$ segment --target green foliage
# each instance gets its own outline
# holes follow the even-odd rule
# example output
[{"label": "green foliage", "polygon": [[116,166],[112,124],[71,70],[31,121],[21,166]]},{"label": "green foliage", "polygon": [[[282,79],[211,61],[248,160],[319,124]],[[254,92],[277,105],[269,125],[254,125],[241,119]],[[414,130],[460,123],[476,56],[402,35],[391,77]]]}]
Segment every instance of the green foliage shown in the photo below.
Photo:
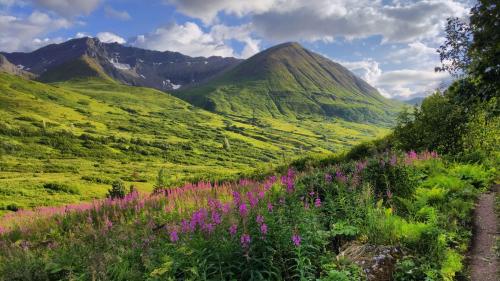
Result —
[{"label": "green foliage", "polygon": [[112,182],[112,186],[111,189],[108,190],[108,194],[107,197],[113,199],[124,198],[125,196],[125,186],[123,182],[119,180]]},{"label": "green foliage", "polygon": [[420,107],[415,107],[412,114],[405,111],[399,116],[398,123],[394,130],[394,136],[399,147],[404,150],[409,150],[414,149],[420,151],[424,150],[437,151],[440,153],[457,153],[463,150],[463,136],[466,130],[467,116],[463,108],[457,106],[449,100],[449,97],[438,92],[424,99]]},{"label": "green foliage", "polygon": [[57,192],[61,192],[73,194],[80,194],[79,190],[76,188],[65,184],[57,183],[45,183],[44,185],[43,183],[43,188],[46,189]]}]

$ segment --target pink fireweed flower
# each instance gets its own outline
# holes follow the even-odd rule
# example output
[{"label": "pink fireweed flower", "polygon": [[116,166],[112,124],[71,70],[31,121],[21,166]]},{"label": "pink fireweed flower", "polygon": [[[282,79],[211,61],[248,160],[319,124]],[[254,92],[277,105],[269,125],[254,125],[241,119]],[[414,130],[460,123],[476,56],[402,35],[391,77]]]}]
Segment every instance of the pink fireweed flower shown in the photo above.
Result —
[{"label": "pink fireweed flower", "polygon": [[310,191],[309,194],[310,196],[314,196],[315,192],[314,191]]},{"label": "pink fireweed flower", "polygon": [[347,177],[340,171],[336,171],[336,180],[341,183],[346,183],[347,179]]},{"label": "pink fireweed flower", "polygon": [[236,207],[237,206],[242,202],[240,193],[236,191],[233,191],[233,203]]},{"label": "pink fireweed flower", "polygon": [[269,202],[267,205],[268,212],[272,212],[273,210],[273,204]]},{"label": "pink fireweed flower", "polygon": [[231,236],[237,235],[236,234],[238,226],[236,224],[232,224],[229,228],[229,232]]},{"label": "pink fireweed flower", "polygon": [[229,212],[231,208],[231,204],[230,203],[227,203],[223,204],[222,208],[222,212],[225,214],[229,213]]},{"label": "pink fireweed flower", "polygon": [[256,221],[258,224],[262,224],[264,221],[264,217],[261,215],[257,215],[256,220]]},{"label": "pink fireweed flower", "polygon": [[316,198],[314,204],[316,208],[322,207],[321,206],[321,200],[318,196],[318,198]]},{"label": "pink fireweed flower", "polygon": [[243,234],[240,239],[241,246],[244,248],[248,248],[250,244],[251,240],[251,238],[249,234]]},{"label": "pink fireweed flower", "polygon": [[217,225],[221,223],[221,218],[220,214],[214,211],[213,213],[212,211],[212,221]]},{"label": "pink fireweed flower", "polygon": [[246,217],[248,214],[248,209],[246,204],[244,203],[242,203],[239,207],[239,212],[242,217]]},{"label": "pink fireweed flower", "polygon": [[287,175],[282,176],[281,181],[284,186],[286,186],[286,191],[290,193],[294,191],[294,184],[295,172],[291,169],[289,169],[287,173]]},{"label": "pink fireweed flower", "polygon": [[365,159],[364,161],[360,161],[356,163],[355,171],[360,172],[364,170],[367,166],[367,162]]},{"label": "pink fireweed flower", "polygon": [[294,245],[298,247],[299,246],[301,245],[301,238],[298,234],[294,234],[291,239]]},{"label": "pink fireweed flower", "polygon": [[188,221],[184,219],[183,221],[182,219],[181,226],[181,230],[183,233],[187,233],[193,231],[193,230],[190,225]]},{"label": "pink fireweed flower", "polygon": [[331,183],[333,179],[332,175],[327,173],[326,175],[325,173],[325,180],[327,183]]},{"label": "pink fireweed flower", "polygon": [[268,231],[268,227],[264,222],[262,225],[261,223],[260,230],[260,231],[262,235],[266,235]]},{"label": "pink fireweed flower", "polygon": [[263,199],[265,196],[265,192],[263,191],[259,191],[258,193],[258,197],[259,199]]},{"label": "pink fireweed flower", "polygon": [[251,208],[255,208],[257,206],[259,199],[256,197],[255,197],[253,193],[249,192],[248,191],[247,196],[248,200],[250,204]]},{"label": "pink fireweed flower", "polygon": [[209,234],[213,233],[213,232],[215,229],[215,227],[213,223],[208,223],[203,226],[203,230],[204,230]]},{"label": "pink fireweed flower", "polygon": [[178,230],[172,229],[174,230],[170,231],[169,236],[170,240],[172,243],[176,243],[179,239],[179,237],[177,231]]}]

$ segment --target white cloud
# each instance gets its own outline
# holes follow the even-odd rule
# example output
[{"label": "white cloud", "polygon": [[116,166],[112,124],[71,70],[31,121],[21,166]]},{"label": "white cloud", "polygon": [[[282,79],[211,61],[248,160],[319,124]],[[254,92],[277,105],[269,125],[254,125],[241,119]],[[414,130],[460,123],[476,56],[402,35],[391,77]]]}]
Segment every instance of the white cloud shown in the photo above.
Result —
[{"label": "white cloud", "polygon": [[165,0],[166,3],[175,5],[178,11],[191,17],[198,18],[207,23],[213,23],[216,19],[219,12],[224,10],[225,13],[235,15],[240,17],[252,13],[264,12],[267,11],[274,6],[276,2],[282,2],[284,1],[266,0],[190,0]]},{"label": "white cloud", "polygon": [[[138,47],[162,51],[175,51],[192,56],[221,56],[225,57],[234,56],[248,56],[258,51],[260,42],[251,38],[247,26],[230,27],[221,25],[214,26],[209,32],[205,32],[195,23],[191,22],[187,22],[183,24],[178,24],[174,23],[163,27],[157,28],[154,32],[144,35],[139,35],[131,44]],[[245,43],[245,46],[241,54],[236,53],[231,46],[225,42],[232,39]]]},{"label": "white cloud", "polygon": [[98,32],[96,36],[101,42],[106,43],[113,43],[115,42],[121,44],[127,43],[125,42],[127,41],[123,38],[113,33],[109,32],[100,32],[99,34]]},{"label": "white cloud", "polygon": [[336,37],[344,37],[350,39],[368,37],[374,35],[380,35],[385,42],[410,42],[438,36],[447,17],[454,16],[465,16],[468,12],[468,5],[460,0],[388,1],[358,0],[359,1],[343,0],[255,0],[251,1],[243,0],[167,0],[168,3],[175,5],[180,12],[192,17],[200,18],[206,23],[211,23],[217,19],[217,14],[221,12],[238,16],[250,16],[255,32],[272,41],[304,40],[309,41],[331,41]]},{"label": "white cloud", "polygon": [[439,56],[436,50],[436,46],[432,47],[420,41],[416,41],[410,43],[406,46],[391,52],[386,58],[392,63],[396,64],[400,64],[404,62],[407,66],[409,64],[423,68],[434,69],[434,68],[439,60]]},{"label": "white cloud", "polygon": [[131,18],[130,14],[126,11],[120,11],[115,9],[110,6],[105,6],[104,10],[107,17],[125,21],[128,20],[132,19]]},{"label": "white cloud", "polygon": [[64,17],[68,17],[68,18],[80,15],[88,15],[100,4],[101,0],[28,0],[35,5],[42,8],[52,11]]},{"label": "white cloud", "polygon": [[54,18],[47,14],[37,11],[35,11],[25,18],[6,15],[0,15],[0,37],[0,50],[9,52],[14,51],[29,51],[42,46],[43,42],[51,43],[58,42],[62,38],[50,39],[44,37],[52,31],[69,27],[73,24],[66,19]]},{"label": "white cloud", "polygon": [[366,59],[366,60],[350,62],[346,61],[340,61],[340,63],[346,67],[373,86],[377,88],[381,94],[387,97],[391,97],[404,98],[415,95],[420,95],[430,93],[440,86],[443,82],[450,79],[449,75],[441,72],[437,73],[426,68],[422,69],[403,69],[387,71],[382,70],[378,62],[371,59]]}]

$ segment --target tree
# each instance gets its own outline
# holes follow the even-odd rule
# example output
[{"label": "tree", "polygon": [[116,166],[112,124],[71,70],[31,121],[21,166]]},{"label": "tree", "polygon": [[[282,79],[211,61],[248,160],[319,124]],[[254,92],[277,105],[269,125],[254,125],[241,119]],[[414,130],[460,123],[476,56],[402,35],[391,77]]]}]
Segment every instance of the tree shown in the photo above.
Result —
[{"label": "tree", "polygon": [[463,107],[456,105],[453,100],[453,92],[448,91],[444,94],[438,92],[424,99],[420,108],[415,107],[414,112],[410,113],[406,111],[400,114],[397,125],[394,130],[394,136],[397,141],[400,148],[404,150],[434,150],[443,153],[450,153],[455,154],[462,151],[464,136],[466,132],[468,117]]},{"label": "tree", "polygon": [[124,183],[120,180],[113,181],[111,189],[108,190],[108,194],[107,197],[112,199],[123,198],[125,197],[125,187]]},{"label": "tree", "polygon": [[471,10],[469,24],[457,18],[449,18],[446,27],[446,39],[444,43],[438,50],[442,64],[440,67],[436,67],[436,71],[446,71],[456,77],[461,76],[466,76],[474,83],[476,87],[475,91],[467,93],[468,100],[465,101],[466,103],[487,101],[495,97],[500,96],[500,32],[498,32],[500,25],[500,8],[498,4],[498,0],[480,0]]},{"label": "tree", "polygon": [[167,181],[166,170],[163,168],[161,168],[158,172],[155,186],[154,187],[154,191],[156,192],[161,190],[167,187]]}]

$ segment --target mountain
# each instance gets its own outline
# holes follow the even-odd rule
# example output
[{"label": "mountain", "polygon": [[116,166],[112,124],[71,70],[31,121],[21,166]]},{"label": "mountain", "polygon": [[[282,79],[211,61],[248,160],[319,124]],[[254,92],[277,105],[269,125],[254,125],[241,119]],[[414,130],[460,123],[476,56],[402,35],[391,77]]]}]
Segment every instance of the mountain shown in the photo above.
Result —
[{"label": "mountain", "polygon": [[351,121],[362,122],[392,122],[395,114],[402,107],[401,103],[387,99],[380,95],[377,90],[341,65],[306,49],[297,43],[285,43],[268,49],[248,59],[208,82],[196,87],[186,87],[173,94],[193,104],[214,112],[233,115],[253,116],[257,115],[290,118],[304,118],[309,116],[338,117]]},{"label": "mountain", "polygon": [[4,72],[15,75],[22,76],[26,78],[30,78],[34,77],[34,75],[28,72],[23,70],[22,67],[20,67],[16,66],[9,62],[5,56],[1,55],[0,56],[0,72]]},{"label": "mountain", "polygon": [[226,58],[214,56],[210,57],[191,57],[175,52],[161,52],[120,45],[116,43],[104,43],[95,38],[86,37],[72,40],[59,44],[51,44],[30,53],[0,53],[13,64],[26,71],[38,76],[41,81],[49,82],[62,81],[74,78],[89,77],[99,77],[107,79],[113,79],[128,85],[151,87],[162,90],[174,90],[184,86],[199,83],[217,75],[222,72],[233,67],[242,61],[235,58]]},{"label": "mountain", "polygon": [[422,104],[422,101],[426,98],[424,97],[416,97],[402,101],[405,103],[412,105],[416,105],[418,106]]}]

